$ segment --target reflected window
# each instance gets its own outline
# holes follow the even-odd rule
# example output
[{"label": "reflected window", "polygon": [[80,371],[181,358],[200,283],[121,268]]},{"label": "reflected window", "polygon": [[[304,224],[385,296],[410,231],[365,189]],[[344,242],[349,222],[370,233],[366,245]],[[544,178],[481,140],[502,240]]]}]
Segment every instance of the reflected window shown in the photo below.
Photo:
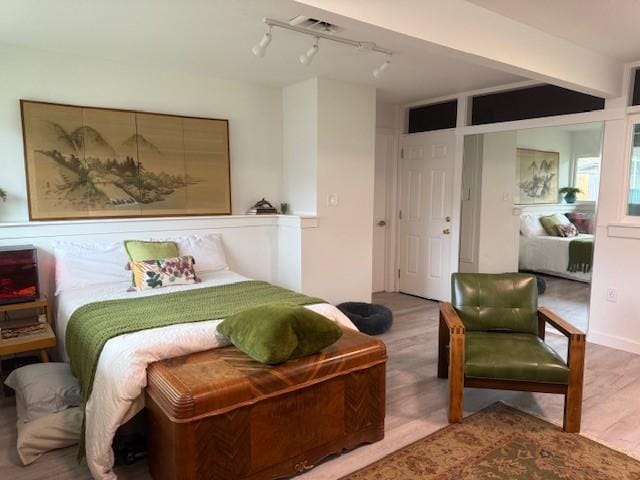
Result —
[{"label": "reflected window", "polygon": [[597,201],[600,178],[600,172],[601,158],[592,156],[584,156],[582,157],[577,157],[575,163],[575,170],[574,185],[581,190],[577,195],[578,201]]}]

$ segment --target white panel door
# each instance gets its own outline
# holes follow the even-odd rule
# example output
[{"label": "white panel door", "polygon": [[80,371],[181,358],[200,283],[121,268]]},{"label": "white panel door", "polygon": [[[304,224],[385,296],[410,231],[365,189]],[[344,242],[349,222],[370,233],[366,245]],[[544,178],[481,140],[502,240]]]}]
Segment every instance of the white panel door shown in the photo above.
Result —
[{"label": "white panel door", "polygon": [[450,287],[452,238],[451,229],[453,174],[455,134],[451,131],[404,135],[400,174],[400,291],[406,293],[437,300],[447,300]]}]

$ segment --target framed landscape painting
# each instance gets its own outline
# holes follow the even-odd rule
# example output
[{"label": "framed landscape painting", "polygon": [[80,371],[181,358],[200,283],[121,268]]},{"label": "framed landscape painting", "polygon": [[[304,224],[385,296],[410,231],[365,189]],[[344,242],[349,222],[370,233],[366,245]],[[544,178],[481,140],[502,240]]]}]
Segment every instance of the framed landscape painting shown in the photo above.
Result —
[{"label": "framed landscape painting", "polygon": [[47,220],[129,217],[211,215],[231,214],[228,120],[188,117],[123,110],[65,105],[21,100],[21,107],[30,220]]},{"label": "framed landscape painting", "polygon": [[517,153],[519,172],[519,203],[524,204],[553,203],[557,203],[559,199],[559,178],[559,152],[550,152],[537,150],[517,148]]}]

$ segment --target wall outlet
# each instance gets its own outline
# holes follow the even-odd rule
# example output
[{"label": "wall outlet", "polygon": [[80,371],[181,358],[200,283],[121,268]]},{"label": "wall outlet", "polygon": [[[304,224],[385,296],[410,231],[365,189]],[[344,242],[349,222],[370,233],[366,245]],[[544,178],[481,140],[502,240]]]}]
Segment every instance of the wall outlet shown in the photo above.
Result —
[{"label": "wall outlet", "polygon": [[617,302],[617,290],[613,288],[608,288],[607,291],[606,297],[607,301],[612,302]]}]

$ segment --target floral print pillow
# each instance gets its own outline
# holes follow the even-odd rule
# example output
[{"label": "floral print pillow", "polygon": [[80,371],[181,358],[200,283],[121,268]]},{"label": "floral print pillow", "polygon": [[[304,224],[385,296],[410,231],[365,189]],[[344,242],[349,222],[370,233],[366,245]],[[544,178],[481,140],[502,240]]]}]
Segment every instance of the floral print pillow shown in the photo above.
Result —
[{"label": "floral print pillow", "polygon": [[563,224],[557,225],[555,227],[560,237],[574,237],[578,236],[578,231],[575,225],[571,223],[567,224]]},{"label": "floral print pillow", "polygon": [[192,256],[183,256],[179,257],[153,260],[131,261],[129,265],[132,271],[135,289],[139,291],[176,285],[193,284],[199,282],[194,267],[195,261]]}]

